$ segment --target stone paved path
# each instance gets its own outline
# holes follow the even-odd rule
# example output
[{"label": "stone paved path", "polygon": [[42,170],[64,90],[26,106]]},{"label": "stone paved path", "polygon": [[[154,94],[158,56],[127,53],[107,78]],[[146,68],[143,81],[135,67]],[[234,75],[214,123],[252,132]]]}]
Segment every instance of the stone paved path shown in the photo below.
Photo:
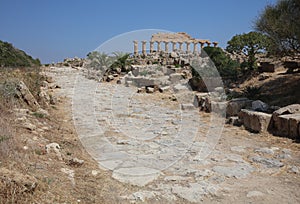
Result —
[{"label": "stone paved path", "polygon": [[[210,197],[221,197],[234,191],[239,191],[237,185],[231,184],[237,181],[241,183],[254,179],[251,183],[259,181],[260,177],[279,174],[284,168],[286,172],[294,168],[295,172],[299,167],[299,159],[291,160],[292,156],[291,150],[274,146],[266,147],[259,145],[247,137],[241,139],[235,137],[238,131],[235,126],[230,130],[224,130],[224,134],[221,138],[219,133],[223,119],[206,114],[199,114],[197,109],[182,110],[180,101],[172,101],[167,94],[154,93],[156,94],[136,93],[136,87],[128,87],[111,83],[101,83],[85,78],[80,71],[69,68],[53,68],[51,73],[62,87],[59,94],[68,97],[72,102],[73,119],[77,133],[83,145],[89,153],[99,164],[100,168],[111,171],[112,177],[122,182],[140,186],[142,190],[122,197],[126,201],[143,201],[149,199],[165,199],[172,203],[179,200],[183,200],[196,203],[200,202]],[[244,197],[249,200],[271,194],[264,189],[254,190],[249,187]],[[281,199],[289,199],[289,195]],[[227,139],[228,134],[233,140]],[[298,194],[291,194],[297,198]],[[247,136],[251,134],[244,131]]]}]

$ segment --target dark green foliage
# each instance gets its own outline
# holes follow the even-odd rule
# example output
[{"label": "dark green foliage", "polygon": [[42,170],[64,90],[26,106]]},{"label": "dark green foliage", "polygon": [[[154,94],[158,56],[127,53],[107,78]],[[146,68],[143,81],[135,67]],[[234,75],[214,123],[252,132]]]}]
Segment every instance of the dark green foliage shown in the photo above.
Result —
[{"label": "dark green foliage", "polygon": [[217,47],[205,47],[204,50],[213,62],[219,73],[222,78],[225,78],[236,79],[238,75],[239,64],[238,62],[231,59],[221,48]]},{"label": "dark green foliage", "polygon": [[259,96],[260,92],[261,92],[259,87],[253,86],[248,86],[244,91],[244,96],[250,99],[251,99],[255,100],[259,98]]},{"label": "dark green foliage", "polygon": [[14,48],[13,45],[7,42],[4,42],[0,40],[0,67],[31,67],[40,66],[41,64],[39,59],[34,59],[30,56],[25,53],[24,51]]},{"label": "dark green foliage", "polygon": [[128,71],[127,67],[131,64],[131,60],[129,59],[130,55],[129,53],[116,52],[112,53],[115,55],[115,59],[112,65],[111,64],[111,69],[120,68],[121,68],[121,71],[126,72]]},{"label": "dark green foliage", "polygon": [[248,57],[247,64],[249,69],[252,70],[256,68],[256,59],[255,55],[259,53],[264,52],[269,45],[269,39],[266,35],[256,32],[250,32],[248,33],[241,34],[239,35],[235,35],[231,40],[227,42],[228,46],[227,46],[226,50],[231,53],[243,54],[244,55]]},{"label": "dark green foliage", "polygon": [[255,25],[255,29],[269,36],[271,43],[267,50],[273,54],[290,54],[299,53],[300,49],[300,0],[279,0],[276,5],[270,5],[266,6],[264,10],[256,20]]}]

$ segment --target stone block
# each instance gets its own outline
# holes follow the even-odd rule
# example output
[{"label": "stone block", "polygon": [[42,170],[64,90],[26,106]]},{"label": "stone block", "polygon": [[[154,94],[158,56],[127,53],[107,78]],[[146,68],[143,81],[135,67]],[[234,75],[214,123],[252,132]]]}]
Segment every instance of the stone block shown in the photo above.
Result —
[{"label": "stone block", "polygon": [[243,124],[245,128],[253,132],[259,133],[264,132],[265,132],[269,129],[268,128],[271,118],[271,114],[268,114],[260,112],[250,110],[242,109],[240,113],[239,114],[239,118]]},{"label": "stone block", "polygon": [[252,100],[250,100],[247,98],[235,98],[237,99],[232,99],[232,100],[228,102],[226,113],[227,117],[234,116],[238,116],[238,115],[241,110],[252,106]]},{"label": "stone block", "polygon": [[300,139],[300,104],[293,104],[279,109],[272,114],[272,118],[271,123],[269,129],[270,132],[276,135],[286,137],[293,139]]}]

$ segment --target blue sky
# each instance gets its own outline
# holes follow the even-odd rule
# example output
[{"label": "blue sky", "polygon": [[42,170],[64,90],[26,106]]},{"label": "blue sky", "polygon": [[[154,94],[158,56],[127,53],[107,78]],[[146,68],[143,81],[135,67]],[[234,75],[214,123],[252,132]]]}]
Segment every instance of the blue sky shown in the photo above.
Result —
[{"label": "blue sky", "polygon": [[276,0],[187,0],[183,1],[143,0],[133,0],[129,1],[115,0],[102,1],[90,0],[0,0],[0,40],[11,42],[17,47],[46,63],[61,61],[65,58],[74,56],[85,57],[88,52],[93,50],[106,41],[117,35],[127,32],[143,29],[160,29],[178,32],[186,32],[196,38],[207,39],[220,42],[220,46],[225,47],[228,40],[235,35],[252,30],[253,21],[259,14],[267,4],[274,4]]}]

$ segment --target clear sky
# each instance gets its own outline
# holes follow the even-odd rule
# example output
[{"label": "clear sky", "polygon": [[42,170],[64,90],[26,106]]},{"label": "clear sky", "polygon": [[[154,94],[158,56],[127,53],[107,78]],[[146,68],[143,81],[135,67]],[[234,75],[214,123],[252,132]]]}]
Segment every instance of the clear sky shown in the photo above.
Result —
[{"label": "clear sky", "polygon": [[7,41],[45,63],[61,61],[65,58],[74,56],[85,57],[88,52],[93,50],[106,41],[115,36],[130,31],[144,29],[160,29],[178,32],[186,32],[196,38],[207,39],[220,42],[220,47],[226,47],[226,43],[233,35],[238,34],[252,30],[253,22],[267,4],[274,4],[277,0],[182,0],[178,1],[156,0],[109,0],[105,1],[97,0],[0,0],[0,40]]}]

